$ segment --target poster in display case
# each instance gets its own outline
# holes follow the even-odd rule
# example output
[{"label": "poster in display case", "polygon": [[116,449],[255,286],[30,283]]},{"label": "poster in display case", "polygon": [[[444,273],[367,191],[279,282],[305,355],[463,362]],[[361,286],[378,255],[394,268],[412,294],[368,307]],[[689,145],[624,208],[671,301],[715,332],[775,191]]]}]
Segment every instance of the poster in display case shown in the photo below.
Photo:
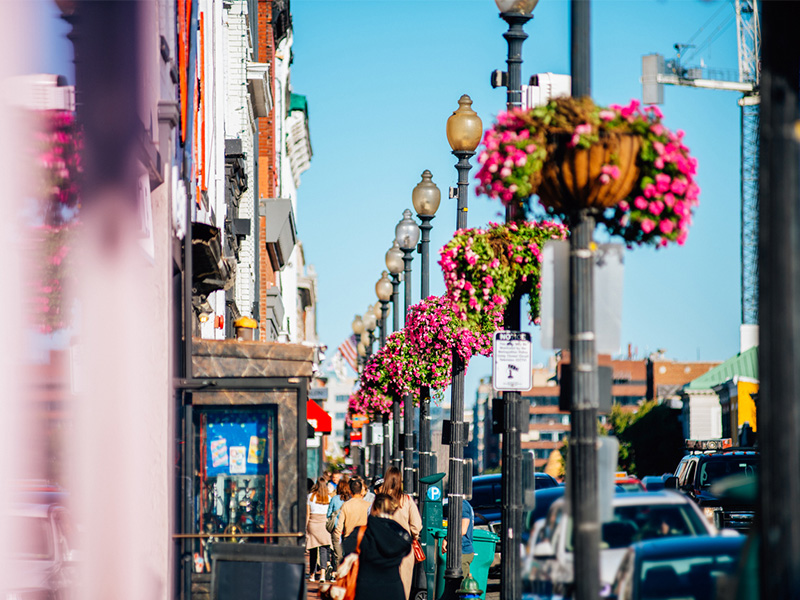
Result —
[{"label": "poster in display case", "polygon": [[273,531],[276,515],[276,483],[273,477],[276,448],[275,432],[277,412],[275,407],[261,406],[257,408],[236,407],[232,408],[210,407],[199,409],[196,414],[197,424],[195,446],[197,470],[195,480],[195,514],[196,532],[209,535],[225,534],[221,537],[201,541],[195,559],[196,571],[209,572],[211,566],[207,546],[212,541],[263,543],[270,540],[249,535],[235,537],[239,535]]}]

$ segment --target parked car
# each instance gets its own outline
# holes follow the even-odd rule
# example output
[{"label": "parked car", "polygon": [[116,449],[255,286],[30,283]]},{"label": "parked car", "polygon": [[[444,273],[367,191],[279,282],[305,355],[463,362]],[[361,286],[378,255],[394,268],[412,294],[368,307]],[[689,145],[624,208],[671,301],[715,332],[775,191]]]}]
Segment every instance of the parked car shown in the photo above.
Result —
[{"label": "parked car", "polygon": [[706,451],[685,456],[676,469],[674,477],[667,479],[665,486],[669,488],[676,488],[697,503],[707,518],[719,528],[728,528],[744,531],[750,529],[755,513],[755,503],[742,499],[721,498],[713,492],[712,485],[727,477],[734,475],[750,478],[757,477],[759,465],[759,452],[752,449],[727,448],[723,450],[710,452]]},{"label": "parked car", "polygon": [[66,509],[58,504],[18,504],[11,509],[9,522],[12,542],[9,554],[9,572],[8,598],[55,600],[65,600],[74,597],[73,590],[76,576],[75,569],[76,553],[73,546],[74,529]]},{"label": "parked car", "polygon": [[[475,526],[480,527],[494,531],[500,522],[501,518],[502,499],[501,474],[490,474],[472,477],[472,498],[470,502],[475,513]],[[535,490],[539,490],[559,487],[558,481],[547,473],[535,472],[534,477]]]},{"label": "parked car", "polygon": [[663,474],[665,475],[658,476],[654,475],[646,476],[642,478],[642,483],[647,491],[659,491],[664,489],[665,485],[665,481],[671,474]]},{"label": "parked car", "polygon": [[630,547],[623,558],[607,597],[611,599],[642,600],[653,598],[665,599],[724,600],[722,596],[717,597],[716,592],[721,578],[732,576],[736,569],[745,540],[744,536],[727,537],[719,536],[697,536],[693,537],[675,537],[637,543]]},{"label": "parked car", "polygon": [[618,472],[615,477],[615,484],[624,488],[628,492],[637,492],[646,491],[645,487],[639,479],[624,472]]},{"label": "parked car", "polygon": [[[600,556],[601,587],[610,585],[628,546],[639,541],[661,537],[679,536],[716,535],[718,530],[702,514],[694,503],[679,494],[666,491],[662,492],[618,493],[612,498],[613,520],[602,524]],[[524,561],[528,568],[524,576],[524,589],[535,598],[549,598],[554,594],[569,598],[573,591],[573,551],[572,520],[567,511],[566,504],[562,498],[553,503],[543,523],[540,523],[532,547],[533,556]]]}]

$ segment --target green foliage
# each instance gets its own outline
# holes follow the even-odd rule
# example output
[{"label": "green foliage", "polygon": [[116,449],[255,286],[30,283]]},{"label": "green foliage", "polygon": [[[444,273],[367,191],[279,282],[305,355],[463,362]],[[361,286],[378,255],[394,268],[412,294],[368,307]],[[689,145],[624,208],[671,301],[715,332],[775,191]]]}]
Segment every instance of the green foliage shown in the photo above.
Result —
[{"label": "green foliage", "polygon": [[639,477],[652,474],[659,474],[672,471],[682,455],[682,431],[678,416],[679,411],[653,400],[642,403],[636,412],[624,411],[620,405],[614,405],[608,419],[613,434],[619,439],[620,445],[618,464],[619,468]]}]

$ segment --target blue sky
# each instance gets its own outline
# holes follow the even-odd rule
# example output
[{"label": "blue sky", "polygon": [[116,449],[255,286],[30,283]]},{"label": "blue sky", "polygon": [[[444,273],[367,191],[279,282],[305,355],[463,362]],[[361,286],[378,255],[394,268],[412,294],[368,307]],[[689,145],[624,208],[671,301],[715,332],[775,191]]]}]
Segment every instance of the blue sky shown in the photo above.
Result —
[{"label": "blue sky", "polygon": [[[436,257],[455,229],[455,201],[447,199],[447,188],[456,183],[455,161],[445,137],[445,124],[461,94],[468,93],[486,128],[505,104],[505,89],[491,89],[488,76],[493,69],[505,69],[506,43],[502,36],[506,28],[492,0],[293,0],[294,43],[293,88],[308,97],[313,158],[310,169],[301,177],[297,222],[307,261],[315,266],[319,277],[318,331],[321,340],[333,349],[350,333],[351,318],[376,300],[374,286],[384,267],[384,258],[404,209],[411,206],[411,191],[427,168],[444,194],[432,233],[431,293],[445,292]],[[736,93],[667,87],[663,109],[668,127],[686,130],[686,143],[698,159],[701,200],[687,245],[664,250],[638,249],[626,252],[622,341],[643,355],[660,348],[675,360],[723,360],[738,352],[739,298],[739,112]],[[737,68],[732,1],[669,0],[593,0],[592,5],[592,92],[598,104],[621,103],[641,96],[641,55],[656,52],[674,58],[673,43],[717,38],[711,45],[697,49],[692,63],[731,69]],[[523,48],[523,81],[538,72],[569,73],[569,1],[541,0],[525,30],[530,35]],[[32,2],[47,23],[49,44],[35,46],[45,52],[36,59],[42,70],[72,74],[70,45],[63,37],[68,29],[50,0]],[[469,226],[500,220],[500,205],[474,194],[474,185],[470,193]],[[479,357],[469,365],[466,404],[471,405],[478,378],[491,374],[491,361]],[[413,275],[414,302],[420,298],[418,258]],[[534,362],[544,362],[550,353],[534,344]]]},{"label": "blue sky", "polygon": [[[351,318],[375,301],[374,284],[384,266],[384,254],[391,244],[395,225],[406,207],[411,207],[411,192],[426,167],[442,190],[443,201],[433,225],[432,248],[437,250],[448,241],[455,228],[455,201],[446,199],[447,188],[456,182],[455,162],[445,136],[445,123],[463,93],[469,94],[486,128],[505,104],[505,89],[491,89],[488,76],[493,69],[505,69],[506,43],[502,36],[506,28],[492,0],[357,1],[293,0],[294,48],[293,90],[308,97],[314,157],[299,189],[298,228],[308,262],[315,264],[319,277],[318,331],[322,340],[334,349],[350,332]],[[622,339],[624,349],[629,342],[641,357],[660,348],[675,360],[723,360],[738,352],[739,300],[739,112],[736,93],[667,87],[663,109],[668,127],[686,130],[686,142],[699,161],[701,200],[687,245],[664,250],[638,249],[626,252]],[[655,51],[673,59],[675,42],[702,41],[714,34],[716,41],[696,54],[692,63],[734,70],[737,65],[733,3],[686,0],[595,0],[592,4],[592,92],[598,104],[621,103],[641,96],[641,56]],[[523,82],[537,72],[569,73],[569,2],[541,0],[525,30],[530,35],[523,48]],[[499,205],[470,191],[469,226],[479,226],[498,219]],[[491,374],[490,360],[474,359],[468,370],[467,405],[471,405],[477,378]],[[445,290],[440,269],[432,267],[431,293],[440,294]],[[534,345],[534,362],[544,362],[550,353]],[[419,272],[413,272],[414,302],[419,298]],[[712,23],[695,35],[710,18]]]}]

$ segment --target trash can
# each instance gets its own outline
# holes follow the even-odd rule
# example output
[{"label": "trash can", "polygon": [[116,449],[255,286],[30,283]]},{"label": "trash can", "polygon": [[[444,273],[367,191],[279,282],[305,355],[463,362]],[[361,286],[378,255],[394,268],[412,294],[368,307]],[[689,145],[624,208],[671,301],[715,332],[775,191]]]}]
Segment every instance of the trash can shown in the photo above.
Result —
[{"label": "trash can", "polygon": [[[483,593],[480,598],[485,599],[486,590],[488,581],[489,568],[494,560],[496,544],[501,539],[495,534],[482,529],[473,529],[473,544],[475,555],[470,566],[470,574],[477,582]],[[446,538],[447,530],[442,528],[438,529],[430,528],[429,530],[435,538],[436,548],[436,584],[434,600],[439,600],[444,592],[444,574],[446,566],[446,557],[442,552],[442,541]]]}]

